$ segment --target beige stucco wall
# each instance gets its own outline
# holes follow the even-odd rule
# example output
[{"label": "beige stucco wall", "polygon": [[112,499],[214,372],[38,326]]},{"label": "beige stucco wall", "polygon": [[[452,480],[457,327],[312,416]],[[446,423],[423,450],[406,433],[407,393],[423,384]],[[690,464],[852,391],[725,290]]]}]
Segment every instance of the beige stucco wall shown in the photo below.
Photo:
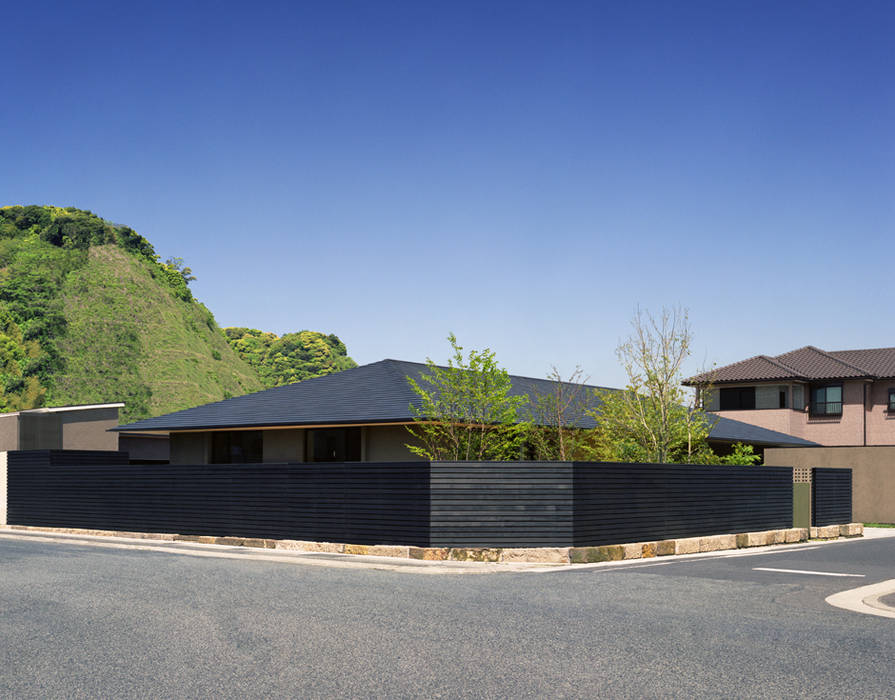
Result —
[{"label": "beige stucco wall", "polygon": [[420,459],[408,450],[405,445],[413,440],[404,425],[398,426],[371,426],[366,429],[366,461],[412,461]]},{"label": "beige stucco wall", "polygon": [[18,419],[18,415],[0,415],[0,450],[5,451],[11,451],[18,450],[19,446]]},{"label": "beige stucco wall", "polygon": [[210,433],[170,433],[170,464],[205,464],[209,462],[210,438]]},{"label": "beige stucco wall", "polygon": [[[864,444],[864,427],[865,413],[863,381],[843,381],[843,409],[841,417],[812,417],[807,410],[777,409],[765,409],[726,411],[716,411],[717,415],[788,434],[828,446],[860,446]],[[886,409],[888,383],[884,387],[868,389],[867,414],[867,444],[895,444],[895,417],[889,418]],[[809,393],[806,387],[804,394],[806,402]],[[792,399],[792,386],[787,398]],[[778,392],[781,387],[774,385],[773,389]],[[871,395],[874,401],[872,407],[870,400]],[[758,391],[755,399],[758,406]]]},{"label": "beige stucco wall", "polygon": [[895,445],[895,413],[888,414],[888,389],[895,389],[895,381],[889,380],[884,380],[873,383],[868,390],[871,399],[868,403],[867,414],[867,442],[871,445]]},{"label": "beige stucco wall", "polygon": [[895,446],[859,446],[861,447],[765,448],[764,463],[771,466],[852,468],[853,473],[853,519],[857,522],[872,522],[895,523]]},{"label": "beige stucco wall", "polygon": [[263,430],[263,462],[300,462],[304,460],[305,450],[305,439],[306,431],[299,429],[282,429],[278,430]]},{"label": "beige stucco wall", "polygon": [[61,427],[63,449],[92,450],[118,450],[119,440],[117,432],[108,431],[118,425],[118,407],[82,411],[60,412],[59,416]]}]

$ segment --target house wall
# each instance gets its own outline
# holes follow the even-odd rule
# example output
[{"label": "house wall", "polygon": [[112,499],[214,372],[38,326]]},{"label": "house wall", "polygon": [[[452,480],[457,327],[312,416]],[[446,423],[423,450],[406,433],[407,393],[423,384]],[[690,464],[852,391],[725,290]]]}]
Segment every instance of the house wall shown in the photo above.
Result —
[{"label": "house wall", "polygon": [[305,455],[305,441],[306,431],[301,429],[283,429],[281,430],[269,430],[263,431],[263,461],[267,463],[284,462],[303,462]]},{"label": "house wall", "polygon": [[61,449],[63,446],[60,413],[20,413],[18,417],[19,445],[19,450],[50,449]]},{"label": "house wall", "polygon": [[170,464],[208,464],[210,455],[210,433],[196,432],[198,433],[170,433]]},{"label": "house wall", "polygon": [[881,380],[873,383],[868,389],[870,401],[868,401],[867,414],[867,444],[872,445],[895,445],[895,414],[888,413],[888,389],[895,389],[895,380]]},{"label": "house wall", "polygon": [[[759,409],[759,396],[763,396],[762,405],[769,405],[770,397],[772,391],[776,402],[772,405],[779,406],[780,385],[756,386],[756,410],[715,411],[718,415],[768,429],[785,433],[828,446],[859,446],[864,444],[864,426],[865,414],[863,381],[845,381],[843,385],[843,409],[841,417],[811,417],[806,407],[800,410],[773,408]],[[874,407],[867,412],[868,426],[867,444],[895,444],[895,416],[890,420],[885,412],[885,402],[888,398],[886,390],[873,388]],[[793,393],[796,386],[788,386],[787,401],[792,404]],[[809,393],[806,388],[802,393],[804,403],[808,401]],[[871,439],[871,412],[876,431]],[[882,406],[877,406],[878,399],[885,392]]]},{"label": "house wall", "polygon": [[19,450],[18,415],[0,415],[0,451],[4,451]]},{"label": "house wall", "polygon": [[58,415],[61,433],[61,448],[66,449],[93,450],[104,450],[117,451],[119,447],[118,433],[108,431],[118,425],[118,407],[80,411],[62,412],[48,415]]},{"label": "house wall", "polygon": [[170,438],[166,435],[126,435],[119,435],[119,450],[127,452],[131,461],[138,462],[151,462],[164,463],[170,461]]},{"label": "house wall", "polygon": [[860,446],[856,447],[841,447],[765,448],[765,465],[800,467],[832,467],[852,469],[853,519],[857,522],[895,523],[895,446]]},{"label": "house wall", "polygon": [[417,443],[403,425],[388,426],[371,426],[366,429],[365,452],[367,461],[413,461],[421,459],[414,455],[407,449],[406,443]]}]

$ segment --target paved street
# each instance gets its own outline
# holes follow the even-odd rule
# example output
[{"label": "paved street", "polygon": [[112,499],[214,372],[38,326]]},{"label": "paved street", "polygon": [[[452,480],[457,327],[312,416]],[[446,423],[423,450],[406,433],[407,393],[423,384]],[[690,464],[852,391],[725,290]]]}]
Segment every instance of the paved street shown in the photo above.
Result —
[{"label": "paved street", "polygon": [[895,684],[895,621],[831,607],[823,599],[836,592],[895,578],[895,537],[782,548],[758,554],[658,559],[627,564],[532,572],[420,575],[408,569],[342,568],[252,559],[221,558],[0,537],[0,698],[91,697],[759,697],[890,698]]}]

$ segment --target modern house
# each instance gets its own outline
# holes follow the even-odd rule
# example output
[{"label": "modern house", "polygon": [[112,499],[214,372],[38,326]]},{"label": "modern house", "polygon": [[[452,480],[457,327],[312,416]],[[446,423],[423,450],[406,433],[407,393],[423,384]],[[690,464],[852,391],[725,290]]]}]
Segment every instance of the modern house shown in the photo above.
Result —
[{"label": "modern house", "polygon": [[[170,463],[181,464],[284,462],[405,461],[417,459],[406,447],[411,438],[405,427],[415,421],[410,405],[419,405],[419,397],[409,388],[408,376],[420,381],[427,365],[389,359],[345,371],[140,421],[112,429],[132,436],[170,435]],[[712,429],[709,440],[713,446],[727,446],[735,442],[749,443],[760,449],[771,446],[790,447],[813,444],[805,440],[747,423],[721,418]],[[512,394],[533,397],[551,394],[555,384],[548,380],[511,376]],[[570,416],[570,424],[586,429],[596,424],[589,415]]]},{"label": "modern house", "polygon": [[688,379],[685,385],[710,387],[705,395],[705,408],[721,417],[748,423],[758,427],[781,432],[826,446],[854,446],[895,445],[895,348],[835,351],[825,351],[810,345],[776,356],[759,355]]}]

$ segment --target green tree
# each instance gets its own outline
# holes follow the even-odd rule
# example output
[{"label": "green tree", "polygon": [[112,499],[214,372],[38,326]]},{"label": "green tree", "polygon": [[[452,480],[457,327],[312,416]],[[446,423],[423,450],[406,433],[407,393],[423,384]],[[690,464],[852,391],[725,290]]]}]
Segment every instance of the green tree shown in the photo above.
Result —
[{"label": "green tree", "polygon": [[542,393],[536,391],[531,402],[532,421],[528,433],[527,440],[532,458],[538,460],[563,461],[588,458],[594,450],[594,432],[582,429],[577,425],[588,412],[594,410],[596,401],[592,391],[586,385],[587,379],[580,367],[576,367],[568,378],[564,380],[557,367],[553,367],[548,377],[552,383],[550,391]]},{"label": "green tree", "polygon": [[447,337],[453,351],[446,367],[439,366],[427,358],[427,369],[418,380],[407,376],[407,381],[419,400],[419,405],[411,404],[410,409],[415,421],[407,430],[416,442],[406,445],[413,453],[426,459],[455,461],[516,460],[520,457],[528,426],[519,418],[528,401],[527,395],[511,396],[511,381],[507,372],[498,366],[494,352],[487,348],[482,351],[470,350],[466,357],[453,332]]},{"label": "green tree", "polygon": [[712,454],[706,441],[713,423],[712,418],[690,401],[682,385],[681,365],[690,353],[692,335],[686,309],[663,309],[659,318],[638,309],[632,321],[632,333],[616,350],[628,377],[628,385],[621,391],[603,390],[598,392],[600,407],[593,415],[602,434],[599,439],[603,458],[608,460],[663,463],[686,461],[709,461]]},{"label": "green tree", "polygon": [[255,368],[265,385],[271,387],[287,384],[352,368],[357,366],[353,359],[347,356],[347,348],[336,335],[304,330],[296,333],[286,333],[281,336],[271,333],[249,328],[232,327],[223,329],[230,345],[242,359]]}]

